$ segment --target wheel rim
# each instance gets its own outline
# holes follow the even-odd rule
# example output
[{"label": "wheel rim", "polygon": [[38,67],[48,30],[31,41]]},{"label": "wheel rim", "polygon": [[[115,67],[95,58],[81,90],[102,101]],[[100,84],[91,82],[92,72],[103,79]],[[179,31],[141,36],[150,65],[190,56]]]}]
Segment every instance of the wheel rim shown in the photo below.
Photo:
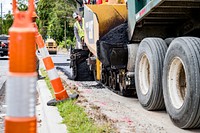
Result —
[{"label": "wheel rim", "polygon": [[172,61],[172,62],[169,69],[168,80],[168,90],[172,104],[174,107],[178,109],[181,108],[184,102],[187,92],[187,86],[186,81],[185,68],[183,63],[181,59],[177,57],[175,57]]},{"label": "wheel rim", "polygon": [[141,59],[139,63],[139,86],[141,87],[139,87],[142,94],[145,95],[147,94],[150,88],[150,64],[148,59],[146,55],[147,54],[144,54]]}]

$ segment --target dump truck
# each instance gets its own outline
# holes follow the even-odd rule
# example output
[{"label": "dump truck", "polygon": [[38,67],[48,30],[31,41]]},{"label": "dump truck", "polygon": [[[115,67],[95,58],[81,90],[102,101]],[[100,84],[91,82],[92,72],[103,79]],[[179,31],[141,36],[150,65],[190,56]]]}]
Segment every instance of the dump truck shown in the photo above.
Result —
[{"label": "dump truck", "polygon": [[121,95],[131,95],[136,93],[140,103],[146,110],[161,110],[166,108],[166,110],[174,124],[181,128],[200,128],[200,37],[200,0],[128,0],[125,4],[120,4],[84,5],[85,35],[84,39],[89,51],[87,62],[88,67],[94,74],[96,80],[107,86],[114,91],[119,91]]}]

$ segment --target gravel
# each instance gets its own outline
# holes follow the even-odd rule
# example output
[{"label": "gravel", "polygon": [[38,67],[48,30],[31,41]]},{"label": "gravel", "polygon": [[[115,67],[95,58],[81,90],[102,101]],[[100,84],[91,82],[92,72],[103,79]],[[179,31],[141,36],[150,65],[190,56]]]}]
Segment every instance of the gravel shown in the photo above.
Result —
[{"label": "gravel", "polygon": [[194,130],[183,130],[175,126],[174,126],[166,112],[167,111],[146,111],[139,103],[137,98],[122,97],[112,92],[105,87],[101,85],[94,81],[92,82],[82,82],[69,80],[68,77],[61,72],[59,72],[60,77],[65,81],[68,85],[75,86],[80,95],[77,102],[80,106],[84,107],[88,115],[97,123],[109,123],[112,128],[116,130],[116,133],[166,133],[177,132],[181,133],[196,132],[200,132],[200,129]]}]

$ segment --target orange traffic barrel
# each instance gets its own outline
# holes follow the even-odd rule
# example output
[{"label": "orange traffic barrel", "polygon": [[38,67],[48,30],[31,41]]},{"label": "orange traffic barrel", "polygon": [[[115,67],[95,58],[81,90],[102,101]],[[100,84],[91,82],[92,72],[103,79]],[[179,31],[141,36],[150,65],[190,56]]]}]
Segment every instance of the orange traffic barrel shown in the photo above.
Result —
[{"label": "orange traffic barrel", "polygon": [[16,4],[16,0],[13,0],[13,8],[14,20],[13,24],[9,30],[10,39],[9,54],[10,58],[9,59],[9,68],[8,77],[6,85],[6,103],[8,106],[6,111],[5,124],[5,133],[36,133],[36,126],[37,122],[35,113],[36,99],[36,84],[37,78],[36,67],[35,44],[35,29],[32,24],[31,19],[32,14],[34,10],[34,0],[29,0],[29,5],[27,11],[18,11]]},{"label": "orange traffic barrel", "polygon": [[47,104],[47,105],[51,105],[53,106],[57,104],[59,102],[70,99],[74,99],[78,97],[78,94],[76,94],[68,95],[66,89],[64,88],[60,78],[54,66],[54,64],[50,55],[46,47],[41,35],[39,34],[40,33],[36,34],[36,42],[38,46],[40,53],[41,53],[43,62],[45,66],[45,68],[47,72],[52,86],[54,90],[55,99],[50,100]]}]

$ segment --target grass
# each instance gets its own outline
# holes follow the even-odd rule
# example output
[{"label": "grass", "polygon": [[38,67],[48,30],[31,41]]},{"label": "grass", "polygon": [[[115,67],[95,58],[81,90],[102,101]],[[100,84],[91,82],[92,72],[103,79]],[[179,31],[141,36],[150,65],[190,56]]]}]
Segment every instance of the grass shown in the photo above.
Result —
[{"label": "grass", "polygon": [[[67,126],[67,129],[69,133],[108,133],[113,132],[109,124],[99,125],[95,124],[94,120],[88,117],[87,113],[85,112],[84,108],[81,107],[76,104],[76,100],[71,100],[64,102],[57,105],[58,110],[63,119],[63,123]],[[52,95],[54,96],[53,89],[51,86],[50,81],[46,72],[44,69],[41,69],[41,71],[42,75],[46,77],[45,80],[47,85],[50,90]]]},{"label": "grass", "polygon": [[101,133],[105,132],[107,133],[111,132],[109,125],[104,125],[102,126],[94,124],[94,121],[88,117],[83,108],[77,105],[76,105],[74,100],[70,100],[72,101],[69,101],[62,103],[58,105],[57,106],[60,113],[63,118],[63,124],[64,122],[67,126],[69,132],[72,133]]},{"label": "grass", "polygon": [[51,85],[50,80],[46,71],[42,68],[40,69],[42,76],[46,77],[45,78],[45,81],[47,85],[47,86],[49,89],[53,97],[54,98],[55,98],[54,91]]}]

